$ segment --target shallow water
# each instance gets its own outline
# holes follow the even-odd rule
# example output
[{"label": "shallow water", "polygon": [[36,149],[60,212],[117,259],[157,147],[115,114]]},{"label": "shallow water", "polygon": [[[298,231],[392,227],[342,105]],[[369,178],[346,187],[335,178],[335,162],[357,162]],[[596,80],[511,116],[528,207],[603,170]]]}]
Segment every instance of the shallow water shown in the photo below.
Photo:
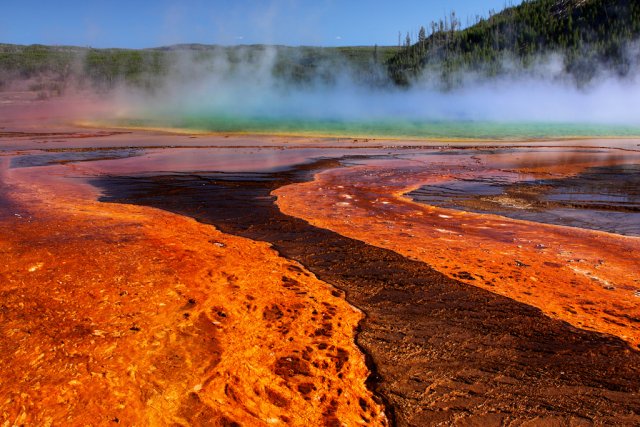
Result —
[{"label": "shallow water", "polygon": [[518,219],[597,230],[632,236],[640,236],[640,165],[618,165],[603,167],[592,167],[576,175],[558,179],[531,179],[516,182],[489,176],[481,176],[471,179],[461,179],[422,187],[408,194],[413,200],[432,205],[481,213],[492,213]]},{"label": "shallow water", "polygon": [[51,152],[44,154],[34,154],[18,156],[11,159],[10,164],[12,168],[16,168],[42,166],[47,166],[55,164],[61,164],[83,162],[88,162],[101,160],[124,159],[141,155],[142,150],[138,149],[107,149],[103,150],[95,149],[86,149],[86,151]]}]

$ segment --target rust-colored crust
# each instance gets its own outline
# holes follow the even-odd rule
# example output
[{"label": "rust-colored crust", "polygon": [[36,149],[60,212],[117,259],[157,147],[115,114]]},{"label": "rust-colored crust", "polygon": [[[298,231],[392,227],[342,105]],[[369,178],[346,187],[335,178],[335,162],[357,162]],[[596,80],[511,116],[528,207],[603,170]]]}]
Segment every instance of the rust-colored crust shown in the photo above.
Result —
[{"label": "rust-colored crust", "polygon": [[8,200],[0,222],[0,363],[3,368],[0,386],[0,418],[12,425],[94,425],[120,422],[124,425],[334,425],[338,423],[387,425],[385,413],[364,384],[369,373],[363,356],[353,342],[354,329],[363,315],[345,302],[338,292],[295,263],[280,257],[266,244],[224,234],[193,220],[150,208],[96,202],[91,188],[56,179],[55,167],[7,171],[4,160],[0,177]]}]

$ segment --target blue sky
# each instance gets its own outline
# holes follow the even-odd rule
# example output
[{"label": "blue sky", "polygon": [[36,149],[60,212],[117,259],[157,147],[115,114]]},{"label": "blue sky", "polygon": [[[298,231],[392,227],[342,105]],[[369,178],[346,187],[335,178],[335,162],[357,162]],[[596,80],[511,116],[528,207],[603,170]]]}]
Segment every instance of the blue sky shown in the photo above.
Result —
[{"label": "blue sky", "polygon": [[486,15],[490,9],[502,10],[506,0],[411,0],[403,1],[351,0],[234,0],[152,0],[81,0],[2,0],[2,13],[0,17],[0,43],[30,44],[34,43],[74,45],[98,47],[120,47],[141,48],[183,43],[234,44],[268,43],[292,45],[397,45],[398,31],[416,33],[421,25],[427,26],[431,20],[437,20],[454,9],[464,23],[477,14]]}]

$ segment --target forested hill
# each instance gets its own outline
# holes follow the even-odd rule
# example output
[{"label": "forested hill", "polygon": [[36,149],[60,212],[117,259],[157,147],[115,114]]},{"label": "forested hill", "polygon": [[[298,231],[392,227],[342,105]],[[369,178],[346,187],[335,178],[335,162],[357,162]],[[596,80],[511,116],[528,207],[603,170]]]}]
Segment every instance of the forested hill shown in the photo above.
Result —
[{"label": "forested hill", "polygon": [[163,79],[181,74],[206,75],[220,73],[215,64],[226,63],[228,73],[240,68],[258,73],[265,64],[270,62],[272,77],[291,83],[304,83],[335,79],[349,73],[364,82],[379,84],[386,81],[385,63],[400,50],[395,46],[309,47],[297,47],[262,45],[224,46],[194,44],[135,50],[131,49],[96,49],[70,46],[14,45],[0,43],[0,91],[17,81],[28,81],[45,97],[62,94],[67,86],[83,85],[108,89],[120,83],[151,89],[161,86]]},{"label": "forested hill", "polygon": [[631,42],[636,40],[640,34],[640,0],[530,0],[485,18],[478,18],[475,24],[463,30],[454,12],[444,20],[422,28],[417,41],[412,44],[408,36],[403,49],[388,61],[389,74],[396,83],[407,84],[426,71],[438,73],[446,83],[455,84],[456,71],[465,70],[479,71],[487,75],[498,75],[504,72],[505,59],[514,60],[527,67],[537,58],[550,52],[563,54],[565,71],[573,75],[578,83],[588,82],[595,74],[598,68],[604,66],[623,76],[629,73],[632,62],[629,56]]}]

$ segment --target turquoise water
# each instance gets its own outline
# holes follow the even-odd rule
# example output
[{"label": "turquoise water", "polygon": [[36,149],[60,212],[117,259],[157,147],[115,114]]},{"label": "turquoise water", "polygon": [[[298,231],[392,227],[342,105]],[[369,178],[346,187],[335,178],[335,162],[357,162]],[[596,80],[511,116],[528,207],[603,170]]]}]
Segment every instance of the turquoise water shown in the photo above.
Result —
[{"label": "turquoise water", "polygon": [[503,123],[472,121],[428,121],[406,120],[347,121],[320,119],[316,120],[302,119],[287,119],[268,117],[217,117],[192,115],[187,117],[177,117],[169,119],[130,119],[118,121],[120,126],[149,127],[168,127],[217,132],[270,134],[311,135],[323,135],[339,137],[376,137],[430,139],[488,139],[492,140],[509,139],[540,139],[582,137],[640,137],[640,126],[585,123],[541,123],[507,122]]}]

